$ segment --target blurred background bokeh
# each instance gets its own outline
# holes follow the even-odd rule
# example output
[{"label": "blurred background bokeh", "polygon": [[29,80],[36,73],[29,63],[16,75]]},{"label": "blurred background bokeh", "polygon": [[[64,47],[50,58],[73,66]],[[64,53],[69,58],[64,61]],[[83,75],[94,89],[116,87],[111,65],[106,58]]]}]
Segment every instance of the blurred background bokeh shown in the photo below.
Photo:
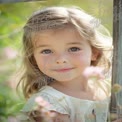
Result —
[{"label": "blurred background bokeh", "polygon": [[[80,7],[90,14],[100,19],[100,22],[109,30],[111,35],[112,35],[113,17],[113,1],[111,0],[46,0],[48,1],[28,2],[22,2],[10,3],[0,4],[0,122],[19,122],[19,120],[17,120],[17,114],[21,109],[24,104],[25,101],[22,94],[17,94],[16,90],[17,78],[20,76],[16,74],[21,64],[21,59],[22,43],[21,45],[22,39],[23,27],[26,21],[31,14],[33,12],[43,7],[50,6],[61,6],[59,5],[68,6],[78,6]],[[97,22],[95,26],[99,26],[99,22]]]}]

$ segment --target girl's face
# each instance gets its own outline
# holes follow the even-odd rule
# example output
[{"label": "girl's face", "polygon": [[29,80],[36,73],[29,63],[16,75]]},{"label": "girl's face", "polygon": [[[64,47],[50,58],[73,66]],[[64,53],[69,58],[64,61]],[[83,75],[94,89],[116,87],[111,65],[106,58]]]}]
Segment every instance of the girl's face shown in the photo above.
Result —
[{"label": "girl's face", "polygon": [[63,81],[61,82],[75,80],[78,78],[83,77],[82,74],[85,68],[89,66],[90,66],[93,55],[92,54],[92,50],[90,45],[86,40],[82,39],[78,33],[77,33],[72,29],[62,29],[64,30],[52,31],[48,31],[42,34],[42,33],[37,36],[34,42],[35,47],[34,56],[38,66],[40,70],[41,71],[48,76],[53,78],[58,81]]}]

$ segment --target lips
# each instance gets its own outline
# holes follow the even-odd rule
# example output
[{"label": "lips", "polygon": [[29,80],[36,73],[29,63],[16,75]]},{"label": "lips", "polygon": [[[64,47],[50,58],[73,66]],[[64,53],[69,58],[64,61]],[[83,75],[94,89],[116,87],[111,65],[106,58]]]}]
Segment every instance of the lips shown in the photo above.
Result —
[{"label": "lips", "polygon": [[54,71],[60,72],[64,72],[72,70],[74,68],[64,68],[62,69],[57,69]]}]

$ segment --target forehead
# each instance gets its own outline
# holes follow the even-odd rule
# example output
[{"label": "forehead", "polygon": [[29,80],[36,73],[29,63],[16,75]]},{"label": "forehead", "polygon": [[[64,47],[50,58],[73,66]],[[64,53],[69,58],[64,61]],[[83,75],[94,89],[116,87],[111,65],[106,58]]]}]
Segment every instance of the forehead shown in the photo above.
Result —
[{"label": "forehead", "polygon": [[81,36],[75,29],[71,28],[65,28],[63,29],[48,30],[47,30],[40,32],[36,33],[34,37],[33,42],[34,46],[36,46],[36,47],[40,44],[46,44],[44,43],[49,44],[53,44],[59,42],[64,43],[76,41],[79,41],[86,40],[81,37]]}]

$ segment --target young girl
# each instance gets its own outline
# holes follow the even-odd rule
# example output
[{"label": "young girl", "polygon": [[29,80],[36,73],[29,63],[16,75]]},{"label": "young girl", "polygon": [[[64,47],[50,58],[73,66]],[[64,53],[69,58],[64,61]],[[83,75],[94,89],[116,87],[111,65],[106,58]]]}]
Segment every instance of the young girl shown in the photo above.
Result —
[{"label": "young girl", "polygon": [[25,71],[21,79],[22,85],[25,97],[28,99],[27,103],[22,110],[23,114],[28,116],[26,121],[31,121],[31,119],[35,122],[41,122],[40,118],[34,110],[35,101],[36,97],[40,96],[52,105],[47,109],[51,112],[57,113],[53,120],[55,122],[106,122],[107,118],[108,109],[109,103],[109,92],[107,84],[104,80],[99,82],[101,85],[96,87],[95,83],[92,85],[90,85],[89,80],[86,79],[83,73],[86,68],[90,66],[97,66],[104,67],[106,75],[109,68],[109,52],[112,49],[111,38],[101,33],[105,28],[99,23],[99,25],[95,25],[95,22],[98,22],[95,18],[87,14],[82,10],[73,7],[69,8],[63,7],[50,7],[43,9],[36,12],[30,17],[26,24],[24,28],[23,42],[24,48],[24,62],[23,60]]}]

